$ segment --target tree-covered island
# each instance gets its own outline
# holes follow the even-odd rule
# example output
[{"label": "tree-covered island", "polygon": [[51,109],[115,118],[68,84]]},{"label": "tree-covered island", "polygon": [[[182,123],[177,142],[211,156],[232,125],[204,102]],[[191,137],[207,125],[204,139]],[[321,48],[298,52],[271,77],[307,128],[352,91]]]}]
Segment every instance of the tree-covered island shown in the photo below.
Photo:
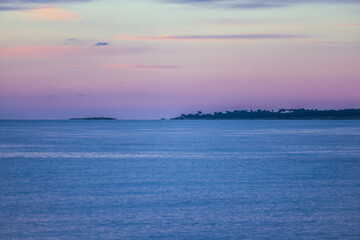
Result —
[{"label": "tree-covered island", "polygon": [[299,109],[280,109],[277,111],[262,110],[260,109],[255,111],[253,110],[240,110],[221,112],[215,112],[212,114],[203,114],[200,110],[195,114],[182,114],[181,116],[170,119],[173,120],[198,120],[205,119],[203,120],[218,119],[360,119],[360,109],[352,109],[332,110],[328,110],[306,109],[303,108]]},{"label": "tree-covered island", "polygon": [[116,120],[116,118],[106,117],[89,117],[85,118],[70,118],[70,120]]}]

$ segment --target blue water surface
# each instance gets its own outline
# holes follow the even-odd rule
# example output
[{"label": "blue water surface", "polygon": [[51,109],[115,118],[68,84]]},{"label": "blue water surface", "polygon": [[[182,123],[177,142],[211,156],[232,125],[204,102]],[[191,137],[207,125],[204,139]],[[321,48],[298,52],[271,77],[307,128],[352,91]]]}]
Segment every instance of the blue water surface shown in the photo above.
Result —
[{"label": "blue water surface", "polygon": [[241,120],[185,121],[2,121],[0,123],[0,239],[307,239],[360,239],[360,120]]}]

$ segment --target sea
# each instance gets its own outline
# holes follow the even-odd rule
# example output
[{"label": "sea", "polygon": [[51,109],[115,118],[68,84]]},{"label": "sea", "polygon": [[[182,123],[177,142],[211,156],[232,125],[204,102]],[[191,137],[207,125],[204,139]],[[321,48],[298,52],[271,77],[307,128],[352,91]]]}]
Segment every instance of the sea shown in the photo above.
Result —
[{"label": "sea", "polygon": [[0,120],[0,239],[300,239],[304,240],[337,239],[360,239],[360,120],[163,120],[134,121],[120,120]]}]

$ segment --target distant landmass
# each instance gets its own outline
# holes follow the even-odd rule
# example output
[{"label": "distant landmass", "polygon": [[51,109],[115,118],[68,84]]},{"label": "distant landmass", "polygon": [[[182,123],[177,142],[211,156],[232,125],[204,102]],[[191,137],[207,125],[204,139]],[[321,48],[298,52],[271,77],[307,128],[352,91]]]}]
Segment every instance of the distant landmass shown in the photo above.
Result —
[{"label": "distant landmass", "polygon": [[181,116],[170,119],[173,120],[198,120],[205,119],[203,120],[214,119],[360,119],[360,109],[352,109],[332,110],[328,110],[306,109],[303,108],[299,109],[281,109],[277,111],[262,110],[260,109],[255,111],[253,110],[240,110],[222,112],[215,112],[212,114],[203,114],[200,110],[195,114],[182,114]]},{"label": "distant landmass", "polygon": [[104,117],[89,117],[85,118],[70,118],[70,120],[116,120],[116,118]]}]

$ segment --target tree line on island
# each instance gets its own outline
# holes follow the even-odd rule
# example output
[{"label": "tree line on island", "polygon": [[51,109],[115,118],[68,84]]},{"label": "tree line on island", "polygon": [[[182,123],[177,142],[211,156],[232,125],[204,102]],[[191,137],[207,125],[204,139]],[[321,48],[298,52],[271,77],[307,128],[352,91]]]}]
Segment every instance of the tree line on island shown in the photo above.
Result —
[{"label": "tree line on island", "polygon": [[221,112],[215,112],[212,114],[203,114],[200,110],[195,114],[182,114],[181,116],[170,119],[173,120],[194,120],[207,119],[205,120],[214,119],[360,119],[360,109],[352,109],[332,110],[328,110],[306,109],[303,108],[299,109],[280,109],[276,111],[263,110],[259,109],[255,111],[253,110],[240,110]]},{"label": "tree line on island", "polygon": [[116,118],[106,117],[87,117],[83,118],[70,118],[70,120],[117,120]]}]

